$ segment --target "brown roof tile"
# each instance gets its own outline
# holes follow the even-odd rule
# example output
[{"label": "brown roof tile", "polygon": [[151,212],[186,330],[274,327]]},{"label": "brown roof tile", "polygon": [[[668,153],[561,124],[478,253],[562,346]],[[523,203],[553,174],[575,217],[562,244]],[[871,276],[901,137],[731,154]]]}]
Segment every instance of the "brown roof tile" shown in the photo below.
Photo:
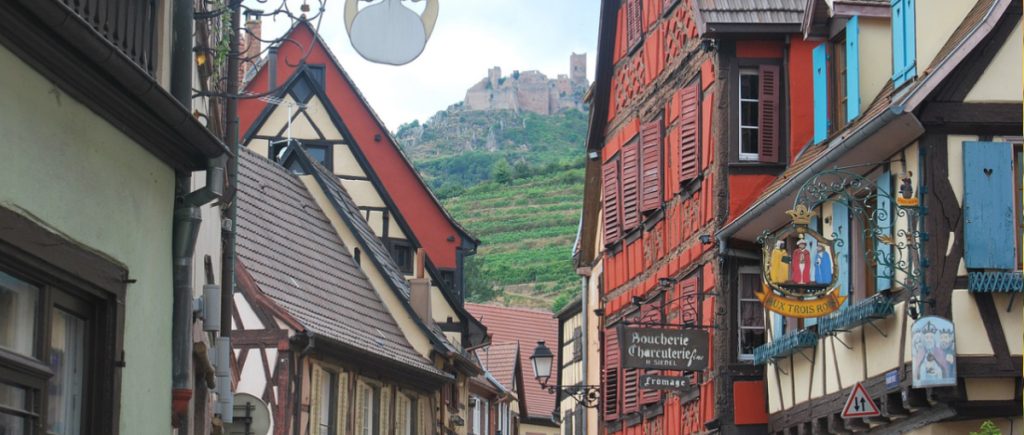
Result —
[{"label": "brown roof tile", "polygon": [[520,363],[523,371],[524,383],[524,391],[519,392],[521,400],[525,401],[528,413],[533,417],[547,419],[555,408],[555,396],[542,389],[532,374],[532,364],[529,358],[532,353],[537,341],[544,341],[557,360],[559,348],[558,341],[558,322],[550,312],[529,309],[467,303],[465,308],[483,323],[491,334],[494,345],[514,343],[518,343],[520,348]]},{"label": "brown roof tile", "polygon": [[435,374],[443,374],[412,348],[361,269],[355,262],[322,211],[298,178],[280,166],[244,148],[239,156],[238,217],[237,253],[239,257],[261,290],[287,311],[308,330],[323,337],[408,366]]},{"label": "brown roof tile", "polygon": [[697,4],[702,18],[705,23],[731,24],[792,24],[801,25],[805,4],[805,0],[698,0]]},{"label": "brown roof tile", "polygon": [[504,343],[502,344],[493,344],[484,348],[477,350],[476,355],[483,366],[506,390],[511,391],[517,388],[515,381],[515,370],[518,356],[520,352],[520,348],[518,343]]}]

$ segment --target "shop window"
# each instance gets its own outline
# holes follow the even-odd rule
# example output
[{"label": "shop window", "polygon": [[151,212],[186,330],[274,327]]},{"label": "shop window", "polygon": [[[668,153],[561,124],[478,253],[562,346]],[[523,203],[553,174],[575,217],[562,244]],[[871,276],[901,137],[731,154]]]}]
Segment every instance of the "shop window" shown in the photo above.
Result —
[{"label": "shop window", "polygon": [[765,327],[764,308],[755,295],[756,291],[760,289],[761,277],[759,268],[755,266],[744,266],[739,269],[738,295],[737,299],[738,360],[753,360],[754,348],[765,344]]}]

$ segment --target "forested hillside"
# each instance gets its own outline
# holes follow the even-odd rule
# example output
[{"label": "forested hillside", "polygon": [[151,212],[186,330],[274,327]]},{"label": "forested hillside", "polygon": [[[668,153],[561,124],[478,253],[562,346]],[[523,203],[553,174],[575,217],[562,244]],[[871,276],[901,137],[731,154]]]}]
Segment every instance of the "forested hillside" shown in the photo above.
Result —
[{"label": "forested hillside", "polygon": [[515,306],[559,308],[579,286],[571,261],[571,252],[576,233],[581,205],[583,173],[583,144],[587,122],[586,114],[572,110],[549,116],[508,111],[467,111],[456,105],[422,123],[414,122],[401,126],[396,135],[415,166],[455,218],[483,242],[477,254],[468,259],[466,267],[467,296],[470,301],[493,301]]}]

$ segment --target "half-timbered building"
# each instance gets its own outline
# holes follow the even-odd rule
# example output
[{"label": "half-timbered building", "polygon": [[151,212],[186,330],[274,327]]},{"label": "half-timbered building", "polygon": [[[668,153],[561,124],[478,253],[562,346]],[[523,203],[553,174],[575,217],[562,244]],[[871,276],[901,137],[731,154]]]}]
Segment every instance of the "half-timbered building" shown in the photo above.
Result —
[{"label": "half-timbered building", "polygon": [[[625,0],[603,2],[595,87],[591,95],[591,120],[587,144],[588,164],[577,268],[586,281],[587,312],[597,310],[592,333],[600,335],[600,357],[590,364],[601,367],[602,401],[599,425],[608,433],[763,433],[767,419],[761,368],[752,364],[750,350],[763,342],[762,316],[740,316],[739,301],[732,296],[732,263],[719,261],[724,253],[714,240],[719,228],[756,198],[756,190],[782,172],[811,138],[808,117],[812,104],[806,76],[790,74],[798,65],[809,65],[813,46],[802,41],[803,2],[794,0],[737,2]],[[628,325],[706,331],[710,336],[708,369],[694,372],[657,371],[622,367],[617,330]],[[689,385],[671,392],[641,388],[640,377],[653,374],[685,378]]]},{"label": "half-timbered building", "polygon": [[[882,2],[808,1],[802,25],[802,40],[790,44],[810,48],[809,59],[788,61],[789,75],[812,90],[803,101],[790,100],[789,117],[806,119],[786,172],[747,192],[754,199],[729,212],[730,222],[717,233],[743,333],[737,343],[765,371],[769,433],[969,433],[989,419],[1005,433],[1021,430],[1021,379],[1021,259],[1021,9],[1020,2],[996,0],[961,1],[895,0]],[[816,303],[810,291],[834,285],[833,305]],[[798,298],[773,290],[775,283],[809,292]],[[847,401],[858,384],[866,389],[862,399]],[[817,254],[807,260],[806,248]]]}]

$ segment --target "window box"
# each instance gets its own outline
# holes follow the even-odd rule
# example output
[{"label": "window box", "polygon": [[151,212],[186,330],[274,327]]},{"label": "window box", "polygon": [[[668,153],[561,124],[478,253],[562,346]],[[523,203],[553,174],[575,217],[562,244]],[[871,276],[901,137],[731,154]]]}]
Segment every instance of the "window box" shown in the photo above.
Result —
[{"label": "window box", "polygon": [[968,290],[972,293],[1020,293],[1024,292],[1024,275],[1019,271],[1013,272],[968,272]]},{"label": "window box", "polygon": [[815,331],[804,329],[792,333],[786,334],[764,345],[762,345],[754,349],[754,365],[762,365],[769,361],[785,357],[793,354],[801,349],[814,347],[818,339],[818,335]]},{"label": "window box", "polygon": [[831,335],[841,331],[846,331],[874,320],[882,319],[895,313],[893,299],[886,295],[879,294],[852,305],[848,305],[840,310],[821,318],[818,325],[820,335]]}]

